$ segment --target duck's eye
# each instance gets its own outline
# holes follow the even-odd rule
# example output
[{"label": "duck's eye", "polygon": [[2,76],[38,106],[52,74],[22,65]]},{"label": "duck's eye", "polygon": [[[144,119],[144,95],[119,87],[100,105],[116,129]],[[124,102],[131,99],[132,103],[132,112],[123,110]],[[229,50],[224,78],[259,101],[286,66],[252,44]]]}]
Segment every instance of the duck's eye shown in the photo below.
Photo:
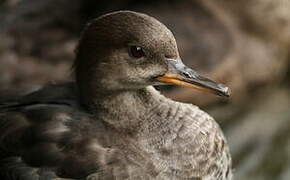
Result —
[{"label": "duck's eye", "polygon": [[136,58],[140,58],[145,56],[145,54],[142,48],[143,47],[137,46],[129,46],[129,53],[132,57]]}]

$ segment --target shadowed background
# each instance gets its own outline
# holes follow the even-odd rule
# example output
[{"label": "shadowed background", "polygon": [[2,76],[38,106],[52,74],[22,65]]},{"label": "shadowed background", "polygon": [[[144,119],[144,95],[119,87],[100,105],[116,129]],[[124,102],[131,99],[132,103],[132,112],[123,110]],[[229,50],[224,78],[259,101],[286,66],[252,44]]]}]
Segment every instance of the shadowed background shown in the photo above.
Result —
[{"label": "shadowed background", "polygon": [[47,83],[64,81],[72,78],[71,71],[71,65],[74,59],[74,50],[81,30],[88,20],[110,11],[124,9],[134,10],[146,13],[155,17],[165,24],[172,30],[176,37],[183,62],[203,74],[213,79],[226,84],[232,89],[232,98],[226,99],[182,88],[172,87],[159,87],[166,96],[180,101],[193,103],[198,105],[211,114],[221,125],[227,137],[233,156],[236,180],[290,180],[290,52],[290,0],[254,0],[246,1],[240,0],[232,1],[222,0],[216,1],[210,0],[116,0],[112,2],[101,0],[97,1],[91,0],[1,0],[0,5],[0,89],[12,88],[16,90],[27,91],[38,88]]}]

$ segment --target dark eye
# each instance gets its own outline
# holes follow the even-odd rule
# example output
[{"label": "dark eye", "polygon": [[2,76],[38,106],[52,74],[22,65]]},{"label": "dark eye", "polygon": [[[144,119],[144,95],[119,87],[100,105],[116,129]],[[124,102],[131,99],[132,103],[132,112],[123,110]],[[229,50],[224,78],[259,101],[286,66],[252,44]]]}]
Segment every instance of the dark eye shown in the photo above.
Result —
[{"label": "dark eye", "polygon": [[136,58],[140,58],[145,56],[145,54],[142,48],[143,47],[137,46],[129,46],[129,53],[132,57]]}]

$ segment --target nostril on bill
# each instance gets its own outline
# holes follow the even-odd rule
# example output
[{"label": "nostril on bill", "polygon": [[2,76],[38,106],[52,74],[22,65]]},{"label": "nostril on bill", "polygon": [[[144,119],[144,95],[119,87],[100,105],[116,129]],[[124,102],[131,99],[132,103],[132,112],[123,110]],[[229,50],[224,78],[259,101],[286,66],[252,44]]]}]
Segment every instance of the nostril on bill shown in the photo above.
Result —
[{"label": "nostril on bill", "polygon": [[187,78],[191,78],[192,77],[190,73],[186,72],[182,72],[183,75]]}]

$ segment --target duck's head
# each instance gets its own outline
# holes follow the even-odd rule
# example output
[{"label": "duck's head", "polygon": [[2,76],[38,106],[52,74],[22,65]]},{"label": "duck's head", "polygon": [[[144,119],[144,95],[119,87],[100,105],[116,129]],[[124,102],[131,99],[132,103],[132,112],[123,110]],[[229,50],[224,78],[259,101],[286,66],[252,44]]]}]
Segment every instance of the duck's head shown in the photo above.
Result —
[{"label": "duck's head", "polygon": [[209,92],[223,96],[229,96],[229,89],[223,85],[210,80],[201,76],[195,71],[187,67],[183,64],[179,55],[177,45],[174,37],[171,31],[164,25],[154,18],[144,14],[128,11],[118,11],[101,16],[89,23],[83,32],[77,50],[77,55],[75,63],[76,77],[78,83],[80,87],[81,93],[89,93],[93,91],[97,91],[101,93],[140,89],[150,85],[165,84],[173,84]]}]

